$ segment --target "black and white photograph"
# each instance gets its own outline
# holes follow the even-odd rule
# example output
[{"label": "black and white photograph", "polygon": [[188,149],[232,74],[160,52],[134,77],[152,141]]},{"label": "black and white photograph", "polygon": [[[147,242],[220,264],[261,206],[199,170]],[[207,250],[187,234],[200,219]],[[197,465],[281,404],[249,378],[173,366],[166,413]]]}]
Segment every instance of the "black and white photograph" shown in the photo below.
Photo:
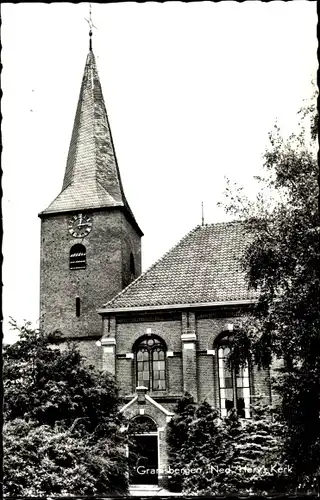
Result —
[{"label": "black and white photograph", "polygon": [[295,0],[266,2],[251,1],[59,3],[5,3],[1,5],[2,116],[3,324],[3,493],[6,498],[216,497],[238,495],[320,495],[320,179],[318,163],[317,2]]}]

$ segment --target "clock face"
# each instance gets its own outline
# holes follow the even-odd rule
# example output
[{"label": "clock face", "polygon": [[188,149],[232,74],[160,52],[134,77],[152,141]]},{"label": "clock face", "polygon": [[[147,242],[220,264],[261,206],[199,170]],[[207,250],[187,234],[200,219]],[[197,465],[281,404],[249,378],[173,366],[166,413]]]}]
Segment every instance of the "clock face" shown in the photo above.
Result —
[{"label": "clock face", "polygon": [[71,235],[76,238],[82,238],[88,235],[90,232],[92,228],[92,218],[87,215],[83,214],[78,214],[74,215],[69,219],[68,229]]}]

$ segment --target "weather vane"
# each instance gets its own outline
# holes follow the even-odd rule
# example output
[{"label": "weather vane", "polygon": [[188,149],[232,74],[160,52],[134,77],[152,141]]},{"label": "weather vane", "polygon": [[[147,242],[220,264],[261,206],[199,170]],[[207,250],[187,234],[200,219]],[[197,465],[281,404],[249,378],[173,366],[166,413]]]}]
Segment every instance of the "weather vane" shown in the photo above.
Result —
[{"label": "weather vane", "polygon": [[89,38],[90,36],[89,43],[89,50],[92,51],[92,28],[96,28],[97,29],[95,25],[93,24],[92,19],[92,14],[91,3],[89,3],[89,19],[84,19],[88,22],[89,26]]}]

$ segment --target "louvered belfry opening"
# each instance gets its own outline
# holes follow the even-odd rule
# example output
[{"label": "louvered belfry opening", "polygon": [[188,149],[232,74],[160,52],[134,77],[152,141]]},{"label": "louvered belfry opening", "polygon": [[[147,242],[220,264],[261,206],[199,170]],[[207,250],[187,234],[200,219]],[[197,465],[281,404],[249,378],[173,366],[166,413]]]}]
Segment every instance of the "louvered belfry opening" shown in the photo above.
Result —
[{"label": "louvered belfry opening", "polygon": [[80,244],[74,244],[70,250],[69,265],[70,270],[85,269],[86,267],[86,249],[84,245]]}]

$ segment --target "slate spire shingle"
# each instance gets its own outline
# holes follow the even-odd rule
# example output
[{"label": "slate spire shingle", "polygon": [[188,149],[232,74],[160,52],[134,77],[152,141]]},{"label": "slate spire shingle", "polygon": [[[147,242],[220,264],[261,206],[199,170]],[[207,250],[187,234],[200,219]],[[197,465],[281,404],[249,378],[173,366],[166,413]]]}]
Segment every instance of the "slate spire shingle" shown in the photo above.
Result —
[{"label": "slate spire shingle", "polygon": [[46,214],[80,210],[114,207],[123,207],[126,212],[141,232],[134,218],[124,194],[109,123],[93,51],[91,49],[87,56],[73,129],[63,184],[61,192],[55,199],[41,214]]}]

